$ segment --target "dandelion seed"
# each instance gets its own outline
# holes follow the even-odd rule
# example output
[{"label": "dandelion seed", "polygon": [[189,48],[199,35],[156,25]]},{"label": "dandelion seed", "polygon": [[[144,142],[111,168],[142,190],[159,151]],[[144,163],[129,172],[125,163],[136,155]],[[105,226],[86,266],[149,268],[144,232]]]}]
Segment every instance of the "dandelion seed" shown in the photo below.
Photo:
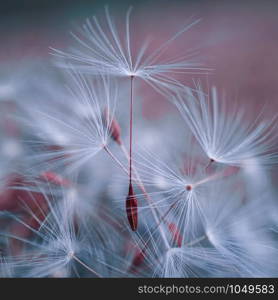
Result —
[{"label": "dandelion seed", "polygon": [[205,94],[200,85],[196,83],[196,89],[194,93],[191,89],[186,89],[177,97],[176,104],[186,122],[197,140],[210,160],[208,167],[215,162],[237,166],[242,166],[248,163],[251,164],[254,160],[262,167],[269,167],[277,164],[277,156],[278,158],[276,143],[277,138],[276,134],[277,128],[277,115],[273,117],[270,121],[261,120],[262,116],[263,110],[255,117],[253,122],[247,122],[243,110],[238,106],[233,105],[227,106],[233,102],[228,102],[226,98],[219,99],[216,88],[212,87],[211,95]]},{"label": "dandelion seed", "polygon": [[[91,273],[93,276],[102,277],[96,269],[84,261],[82,251],[85,251],[91,258],[102,252],[89,243],[91,242],[87,239],[85,242],[83,234],[87,235],[88,233],[80,222],[77,228],[74,220],[75,208],[72,204],[70,199],[64,198],[59,202],[54,204],[48,196],[44,194],[46,200],[49,208],[49,213],[37,204],[42,217],[41,219],[31,210],[29,210],[30,216],[38,223],[35,227],[14,215],[11,216],[26,229],[36,236],[36,239],[28,239],[27,236],[21,236],[17,234],[7,234],[8,237],[21,241],[27,245],[25,253],[19,254],[15,257],[6,257],[7,262],[15,268],[20,276],[42,277],[49,276],[65,269],[73,268],[74,262],[81,266]],[[95,231],[94,242],[102,243],[101,233],[96,230],[91,230],[91,234]],[[91,262],[97,267],[98,263],[95,258],[95,262]],[[20,274],[20,270],[25,270],[25,274]]]},{"label": "dandelion seed", "polygon": [[[150,194],[154,199],[153,206],[162,211],[161,216],[166,215],[165,219],[170,223],[176,224],[182,238],[182,244],[187,240],[195,236],[199,229],[200,221],[205,213],[200,203],[206,200],[202,197],[206,192],[206,187],[214,184],[219,181],[237,174],[238,168],[228,166],[223,170],[219,170],[212,174],[206,174],[202,164],[198,164],[194,158],[176,153],[174,157],[170,154],[168,158],[160,158],[156,149],[152,152],[145,150],[138,154],[136,161],[136,166],[144,184],[150,188]],[[188,168],[181,171],[180,164],[180,160],[184,160],[188,163]],[[157,178],[161,178],[164,185],[157,190]],[[194,153],[194,146],[190,152]],[[166,150],[166,143],[163,149]],[[162,210],[166,210],[165,214]]]},{"label": "dandelion seed", "polygon": [[[80,32],[81,37],[76,34],[72,33],[72,35],[79,44],[79,48],[75,48],[70,52],[65,52],[56,49],[52,49],[55,55],[66,60],[71,62],[79,71],[92,74],[98,74],[100,70],[110,75],[132,78],[141,78],[152,86],[158,91],[171,89],[171,86],[179,87],[179,83],[173,78],[172,74],[181,73],[203,72],[209,69],[202,68],[200,63],[196,59],[192,59],[192,54],[183,55],[178,59],[168,59],[164,61],[161,58],[162,55],[172,43],[193,26],[201,20],[194,21],[184,27],[150,54],[148,54],[149,43],[147,41],[143,42],[141,48],[135,51],[132,39],[133,35],[130,31],[130,18],[132,7],[127,12],[125,22],[125,31],[123,34],[116,25],[110,14],[108,7],[106,5],[105,10],[105,16],[103,24],[95,15],[91,20],[87,19]],[[67,67],[67,65],[61,63],[60,66]]]},{"label": "dandelion seed", "polygon": [[[35,146],[39,153],[35,152],[30,158],[32,165],[40,164],[42,165],[46,162],[48,166],[57,169],[62,166],[67,166],[66,171],[70,173],[77,169],[90,159],[100,152],[109,142],[109,138],[111,134],[111,128],[115,131],[112,133],[116,135],[114,117],[115,109],[118,98],[118,90],[114,81],[102,75],[94,80],[91,85],[90,80],[75,72],[70,72],[69,89],[69,93],[65,92],[68,96],[67,103],[63,102],[59,110],[54,106],[43,104],[37,109],[31,109],[31,122],[26,119],[25,121],[30,128],[34,130],[34,133],[42,139],[42,142],[36,142]],[[82,116],[76,108],[80,105],[86,108],[87,114]],[[103,114],[105,108],[109,113],[109,119],[105,120]],[[58,170],[49,170],[55,172]]]},{"label": "dandelion seed", "polygon": [[[110,74],[116,76],[130,78],[130,150],[130,163],[130,182],[132,179],[132,144],[133,122],[133,82],[136,77],[140,78],[147,82],[161,93],[163,89],[171,89],[171,86],[179,86],[178,82],[170,76],[171,72],[182,73],[202,70],[199,64],[193,60],[185,60],[183,58],[179,61],[159,63],[159,59],[168,46],[182,34],[199,21],[198,20],[186,26],[154,51],[151,55],[147,55],[148,44],[144,43],[141,49],[135,54],[132,48],[130,29],[130,21],[131,7],[126,14],[124,44],[117,29],[107,7],[105,7],[105,17],[107,32],[103,29],[98,19],[94,16],[91,22],[89,19],[83,26],[82,33],[84,40],[73,33],[73,35],[83,50],[76,50],[71,53],[65,53],[61,51],[53,49],[56,55],[72,62],[82,72],[95,74],[97,70],[103,70],[106,74]],[[114,132],[111,134],[118,134]]]}]

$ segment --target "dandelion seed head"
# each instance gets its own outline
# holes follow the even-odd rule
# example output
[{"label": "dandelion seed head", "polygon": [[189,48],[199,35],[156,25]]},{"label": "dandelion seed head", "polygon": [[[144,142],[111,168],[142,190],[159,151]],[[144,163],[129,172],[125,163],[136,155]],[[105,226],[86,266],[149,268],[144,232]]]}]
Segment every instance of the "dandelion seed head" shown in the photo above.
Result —
[{"label": "dandelion seed head", "polygon": [[234,101],[228,101],[225,96],[219,97],[216,87],[212,87],[211,93],[205,93],[198,82],[194,91],[187,88],[177,96],[176,104],[184,119],[202,148],[208,157],[213,160],[220,163],[238,166],[249,164],[255,162],[262,167],[268,167],[276,164],[277,152],[276,145],[274,141],[277,124],[277,118],[275,115],[268,123],[262,119],[264,108],[259,115],[249,122],[246,119],[246,115],[240,105]]},{"label": "dandelion seed head", "polygon": [[[117,87],[114,81],[103,75],[94,79],[93,84],[90,84],[90,79],[83,76],[72,70],[68,75],[68,88],[64,92],[68,97],[63,96],[58,111],[55,106],[51,106],[47,103],[34,104],[30,116],[30,111],[27,111],[26,117],[23,121],[33,132],[35,136],[43,140],[41,143],[37,143],[36,147],[41,153],[37,156],[35,151],[30,160],[32,164],[41,164],[46,163],[50,160],[54,160],[53,167],[57,168],[64,164],[68,165],[68,172],[72,172],[79,169],[84,163],[92,158],[106,147],[110,141],[110,129],[114,117],[117,101],[119,96]],[[47,145],[54,145],[61,145],[62,149],[53,151],[49,150],[45,151]],[[76,110],[75,104],[82,105],[87,108],[87,114],[80,113],[80,110]],[[103,113],[104,109],[109,109],[110,118],[105,121],[103,117]],[[55,102],[55,99],[50,100]]]},{"label": "dandelion seed head", "polygon": [[200,65],[197,59],[192,58],[192,54],[188,55],[181,55],[180,59],[168,59],[164,61],[161,57],[170,45],[194,25],[199,22],[199,19],[188,24],[166,41],[159,46],[154,51],[150,51],[150,46],[148,40],[142,41],[141,48],[135,50],[134,43],[135,37],[131,29],[131,8],[127,11],[124,23],[124,29],[120,30],[121,27],[116,25],[114,19],[111,15],[108,7],[106,5],[104,17],[94,17],[87,20],[78,33],[71,33],[78,45],[73,50],[65,52],[57,49],[52,49],[54,55],[60,59],[59,65],[63,67],[68,67],[62,60],[69,61],[81,72],[87,73],[95,75],[97,70],[101,70],[113,76],[135,78],[140,78],[147,82],[159,92],[173,90],[180,85],[174,77],[172,78],[171,73],[182,74],[188,72],[193,72],[198,73],[208,71]]}]

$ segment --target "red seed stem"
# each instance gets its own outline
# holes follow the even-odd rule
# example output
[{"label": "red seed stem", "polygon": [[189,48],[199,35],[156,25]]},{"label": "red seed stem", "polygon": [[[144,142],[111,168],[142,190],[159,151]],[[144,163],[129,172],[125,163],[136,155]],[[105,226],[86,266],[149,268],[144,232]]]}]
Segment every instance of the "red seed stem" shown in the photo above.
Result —
[{"label": "red seed stem", "polygon": [[130,76],[130,120],[129,145],[129,182],[131,185],[132,181],[132,147],[133,129],[133,82],[134,76]]},{"label": "red seed stem", "polygon": [[133,126],[133,82],[134,76],[130,76],[130,111],[129,142],[129,188],[128,195],[126,199],[126,210],[127,216],[130,226],[133,231],[137,231],[138,219],[138,208],[137,210],[138,203],[133,190],[132,179],[132,148]]}]

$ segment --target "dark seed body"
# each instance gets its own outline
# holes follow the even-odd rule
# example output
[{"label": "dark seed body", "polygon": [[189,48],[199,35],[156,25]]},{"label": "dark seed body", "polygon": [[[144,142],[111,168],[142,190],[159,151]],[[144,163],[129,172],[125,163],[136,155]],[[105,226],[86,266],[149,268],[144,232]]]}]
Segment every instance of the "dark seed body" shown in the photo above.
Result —
[{"label": "dark seed body", "polygon": [[129,190],[128,195],[126,199],[126,210],[127,216],[130,226],[133,231],[136,231],[138,224],[138,211],[137,206],[138,208],[138,203],[133,190],[132,184],[130,182],[129,186]]}]

